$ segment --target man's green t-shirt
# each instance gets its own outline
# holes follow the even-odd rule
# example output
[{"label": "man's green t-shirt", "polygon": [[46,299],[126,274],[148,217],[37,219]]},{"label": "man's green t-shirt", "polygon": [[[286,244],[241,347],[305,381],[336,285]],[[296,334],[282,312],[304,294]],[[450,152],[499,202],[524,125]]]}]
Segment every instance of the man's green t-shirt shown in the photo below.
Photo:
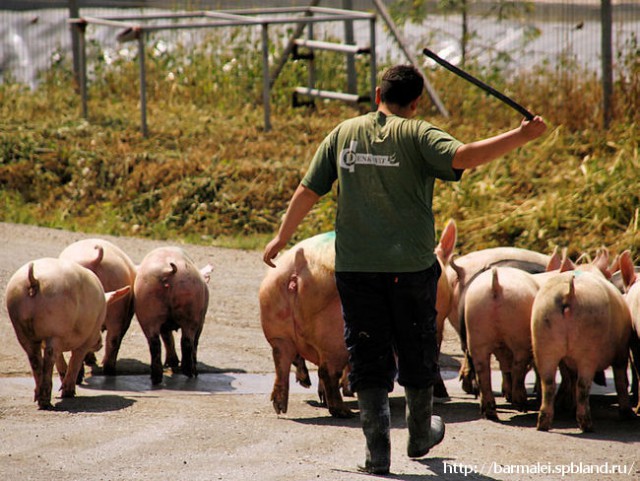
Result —
[{"label": "man's green t-shirt", "polygon": [[387,115],[377,111],[342,122],[321,143],[301,184],[322,196],[330,191],[335,180],[338,179],[338,204],[336,220],[336,272],[416,272],[430,267],[436,259],[434,252],[436,243],[432,201],[435,178],[450,181],[460,180],[461,171],[451,168],[452,159],[461,142],[425,121]]}]

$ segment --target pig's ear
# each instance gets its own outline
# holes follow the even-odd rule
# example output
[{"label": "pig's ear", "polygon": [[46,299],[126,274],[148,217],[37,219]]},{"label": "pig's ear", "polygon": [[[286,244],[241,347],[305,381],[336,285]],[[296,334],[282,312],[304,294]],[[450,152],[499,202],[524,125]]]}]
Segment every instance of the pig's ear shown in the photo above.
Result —
[{"label": "pig's ear", "polygon": [[616,255],[616,256],[611,264],[610,263],[609,269],[612,273],[620,270],[620,261],[621,255]]},{"label": "pig's ear", "polygon": [[450,219],[442,232],[440,240],[435,250],[436,254],[443,264],[447,264],[449,261],[454,250],[457,240],[457,227],[454,220]]},{"label": "pig's ear", "polygon": [[562,259],[561,263],[560,268],[559,267],[560,272],[564,272],[568,271],[575,270],[575,264],[572,262],[568,256],[568,251],[566,247],[562,249]]},{"label": "pig's ear", "polygon": [[113,303],[126,296],[131,290],[131,286],[128,285],[114,291],[111,291],[105,294],[105,298],[108,305]]},{"label": "pig's ear", "polygon": [[603,247],[598,250],[596,257],[592,263],[595,266],[601,271],[606,278],[611,278],[612,274],[609,268],[609,251]]},{"label": "pig's ear", "polygon": [[636,275],[633,262],[631,258],[631,254],[629,250],[625,250],[619,257],[620,270],[624,285],[626,289],[632,286],[638,279],[637,275]]},{"label": "pig's ear", "polygon": [[213,270],[212,266],[208,263],[206,266],[199,270],[204,279],[207,284],[210,281],[211,273]]},{"label": "pig's ear", "polygon": [[558,246],[556,245],[548,263],[545,270],[548,272],[552,271],[559,270],[561,266],[563,261],[562,256],[559,251]]}]

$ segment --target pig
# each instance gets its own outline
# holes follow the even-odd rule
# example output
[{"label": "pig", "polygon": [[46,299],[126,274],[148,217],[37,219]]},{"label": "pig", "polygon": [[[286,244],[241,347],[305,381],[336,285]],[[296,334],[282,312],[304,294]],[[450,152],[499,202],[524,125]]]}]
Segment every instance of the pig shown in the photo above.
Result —
[{"label": "pig", "polygon": [[633,396],[637,403],[635,410],[636,413],[640,414],[640,397],[638,394],[638,375],[640,371],[640,283],[640,279],[635,268],[629,251],[624,251],[620,257],[620,272],[625,294],[625,299],[630,311],[632,322],[632,332],[630,342],[630,347],[633,366],[632,373],[632,388]]},{"label": "pig", "polygon": [[562,361],[573,379],[577,422],[582,432],[589,432],[593,430],[589,401],[589,394],[596,372],[612,366],[620,413],[623,418],[633,417],[628,390],[627,367],[631,329],[631,315],[624,298],[617,288],[597,269],[582,269],[560,273],[547,280],[537,293],[532,307],[531,328],[534,359],[541,382],[542,400],[537,422],[537,430],[548,431],[551,427],[554,414],[554,399],[556,395],[556,372]]},{"label": "pig", "polygon": [[[335,283],[335,233],[329,232],[306,239],[297,244],[282,255],[275,269],[269,269],[261,284],[259,292],[260,317],[264,335],[271,347],[275,368],[275,379],[271,399],[276,414],[286,413],[288,408],[289,378],[291,366],[294,361],[298,373],[300,364],[296,359],[301,358],[318,366],[319,385],[318,394],[334,417],[349,417],[354,416],[340,395],[340,385],[347,396],[348,390],[345,373],[348,368],[348,354],[344,339],[344,323],[339,295]],[[447,280],[443,274],[438,285],[437,311],[438,343],[442,340],[442,329],[451,298]],[[456,239],[455,223],[451,221],[443,231],[436,253],[442,268],[450,256]],[[444,383],[439,379],[440,395],[447,395]]]},{"label": "pig", "polygon": [[[110,292],[126,285],[133,286],[136,275],[136,266],[125,252],[111,242],[101,239],[84,239],[67,246],[59,255],[59,258],[75,261],[84,267],[89,269],[97,275],[101,282],[105,291]],[[116,361],[122,340],[130,325],[134,313],[133,292],[131,292],[120,302],[108,305],[107,314],[101,330],[106,331],[105,342],[105,350],[102,362],[104,375],[116,375]]]},{"label": "pig", "polygon": [[514,267],[530,273],[540,273],[558,268],[560,259],[556,248],[551,256],[525,249],[509,247],[497,247],[473,252],[458,258],[450,258],[445,273],[449,284],[451,295],[450,309],[447,314],[450,323],[459,334],[461,342],[461,349],[464,355],[464,360],[460,370],[459,377],[462,382],[462,389],[469,394],[479,394],[479,389],[476,379],[472,358],[469,353],[466,336],[467,332],[465,325],[465,296],[468,288],[478,276],[493,266]]},{"label": "pig", "polygon": [[473,362],[480,394],[481,414],[487,419],[498,420],[496,405],[491,386],[491,354],[495,355],[499,362],[503,377],[503,395],[521,411],[526,409],[527,395],[525,387],[525,376],[532,363],[530,323],[531,308],[539,286],[531,274],[516,268],[495,266],[481,274],[470,284],[465,297],[465,314],[468,350]]},{"label": "pig", "polygon": [[[146,255],[139,266],[134,285],[135,313],[148,342],[151,359],[151,380],[153,385],[161,384],[163,377],[163,365],[161,359],[161,337],[166,350],[166,364],[176,373],[181,366],[181,372],[189,378],[197,376],[197,347],[204,324],[209,301],[208,281],[212,266],[208,265],[199,270],[184,250],[178,247],[160,247],[153,250]],[[174,344],[173,331],[181,329],[181,346],[182,362],[179,361]]]},{"label": "pig", "polygon": [[[54,362],[62,380],[61,393],[63,398],[74,397],[77,379],[81,379],[84,358],[87,353],[101,349],[101,327],[105,319],[108,305],[129,295],[130,285],[106,294],[100,281],[94,273],[72,261],[54,258],[42,258],[25,264],[15,272],[8,282],[5,295],[8,313],[19,342],[27,354],[35,381],[35,399],[40,409],[51,409],[52,374]],[[71,350],[71,355],[68,367],[62,354]]]},{"label": "pig", "polygon": [[527,249],[512,247],[496,247],[475,251],[459,257],[450,258],[445,271],[446,277],[449,283],[451,294],[451,303],[447,317],[452,326],[460,336],[463,332],[461,318],[463,314],[464,298],[465,289],[473,280],[476,276],[495,265],[512,267],[516,267],[531,273],[537,273],[544,272],[551,259],[551,256]]}]

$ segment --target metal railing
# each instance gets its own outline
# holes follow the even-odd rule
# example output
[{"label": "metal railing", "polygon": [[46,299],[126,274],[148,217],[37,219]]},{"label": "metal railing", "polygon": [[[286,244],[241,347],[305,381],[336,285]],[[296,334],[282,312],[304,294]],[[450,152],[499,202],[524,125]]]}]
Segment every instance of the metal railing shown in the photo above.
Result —
[{"label": "metal railing", "polygon": [[[141,120],[141,128],[143,135],[148,136],[146,92],[145,44],[147,35],[152,32],[165,30],[221,28],[226,27],[257,27],[261,28],[262,48],[264,129],[268,131],[272,128],[271,119],[270,92],[273,81],[269,73],[269,26],[279,24],[298,24],[307,25],[326,22],[365,21],[369,23],[371,43],[370,48],[372,59],[371,64],[370,93],[373,100],[375,91],[375,28],[376,16],[370,13],[348,10],[317,7],[275,8],[261,9],[240,9],[221,11],[204,11],[184,13],[170,13],[131,15],[100,17],[84,16],[68,20],[79,36],[80,59],[79,66],[79,79],[82,102],[82,115],[88,119],[88,95],[86,67],[86,41],[85,34],[87,26],[91,24],[119,29],[117,37],[120,42],[137,41],[138,46]],[[152,21],[171,20],[166,23],[148,23]]]}]

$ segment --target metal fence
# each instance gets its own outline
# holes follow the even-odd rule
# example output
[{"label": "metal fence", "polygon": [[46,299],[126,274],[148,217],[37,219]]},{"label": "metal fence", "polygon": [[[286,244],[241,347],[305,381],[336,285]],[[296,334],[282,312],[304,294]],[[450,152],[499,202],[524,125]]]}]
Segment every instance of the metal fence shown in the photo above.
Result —
[{"label": "metal fence", "polygon": [[[444,9],[442,0],[429,0],[414,2],[388,0],[383,2],[399,20],[398,27],[408,49],[417,53],[427,46],[452,63],[471,61],[498,67],[505,72],[517,72],[542,66],[566,70],[566,75],[582,76],[586,70],[594,72],[606,80],[618,66],[615,60],[637,50],[640,36],[640,0],[634,0],[460,0],[447,2],[459,7]],[[74,9],[79,15],[104,16],[126,13],[140,14],[151,11],[225,10],[232,8],[254,8],[308,6],[312,0],[285,1],[269,0],[248,0],[242,1],[216,0],[0,0],[0,81],[9,79],[37,87],[39,73],[63,57],[71,58],[71,35],[68,20]],[[378,22],[376,58],[379,64],[406,59],[406,54],[383,22]],[[87,33],[87,41],[99,44],[116,55],[118,51],[117,32],[112,29],[92,28]],[[375,0],[323,0],[319,4],[324,7],[347,8],[363,11],[375,11]],[[418,22],[400,8],[406,4],[421,5]],[[603,24],[602,4],[611,6],[611,19]],[[612,55],[610,70],[603,68],[603,53]],[[165,32],[169,45],[181,32]],[[611,43],[609,47],[601,41],[609,28]],[[190,39],[197,42],[197,36]]]}]

